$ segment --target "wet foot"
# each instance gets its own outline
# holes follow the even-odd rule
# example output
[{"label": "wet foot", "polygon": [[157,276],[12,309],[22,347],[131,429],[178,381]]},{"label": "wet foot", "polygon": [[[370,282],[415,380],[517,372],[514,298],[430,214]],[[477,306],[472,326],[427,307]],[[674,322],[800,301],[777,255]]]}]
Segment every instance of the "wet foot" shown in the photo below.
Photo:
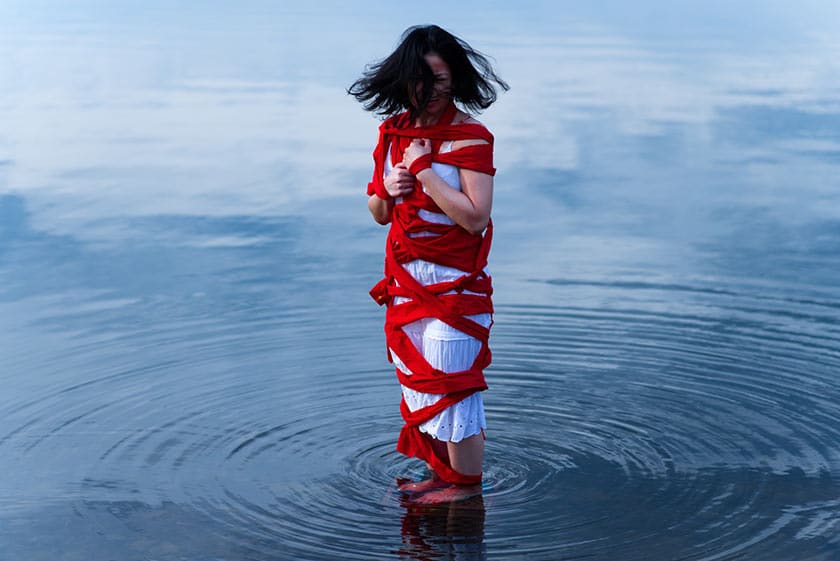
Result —
[{"label": "wet foot", "polygon": [[409,481],[401,484],[398,487],[398,491],[402,493],[413,495],[429,492],[450,485],[440,478],[433,478],[424,481],[414,482]]},{"label": "wet foot", "polygon": [[442,487],[430,490],[422,495],[412,499],[412,502],[418,504],[425,504],[429,505],[462,501],[479,495],[483,492],[481,485],[465,485],[445,484]]}]

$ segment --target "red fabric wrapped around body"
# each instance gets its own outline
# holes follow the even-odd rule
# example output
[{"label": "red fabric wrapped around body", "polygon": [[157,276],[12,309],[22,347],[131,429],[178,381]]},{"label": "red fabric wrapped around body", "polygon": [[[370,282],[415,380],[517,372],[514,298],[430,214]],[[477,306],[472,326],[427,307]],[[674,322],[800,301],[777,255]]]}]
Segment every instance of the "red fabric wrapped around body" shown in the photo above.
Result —
[{"label": "red fabric wrapped around body", "polygon": [[[493,312],[491,278],[484,273],[492,237],[492,221],[482,235],[471,234],[460,226],[428,222],[419,216],[420,209],[438,213],[443,212],[423,190],[418,180],[414,190],[393,208],[385,255],[385,278],[371,290],[371,295],[380,305],[387,304],[385,328],[387,346],[397,354],[410,371],[409,375],[397,368],[398,380],[404,385],[420,392],[446,395],[434,404],[411,412],[403,398],[401,411],[405,424],[401,431],[397,446],[398,452],[427,461],[439,476],[447,482],[462,484],[480,484],[481,475],[467,475],[455,471],[446,458],[436,455],[429,436],[419,430],[419,426],[449,407],[477,392],[488,389],[482,372],[491,362],[491,353],[488,345],[489,329],[463,316]],[[432,161],[493,175],[493,135],[480,124],[451,124],[457,110],[451,103],[436,126],[414,127],[407,113],[391,117],[380,126],[378,143],[373,153],[375,164],[373,178],[368,187],[368,194],[389,198],[384,186],[385,158],[391,157],[392,166],[401,162],[406,148],[414,138],[427,138],[432,140]],[[472,365],[467,370],[446,373],[432,367],[415,347],[401,327],[412,322],[432,316],[481,341],[481,347]],[[456,280],[423,286],[403,268],[401,264],[420,259],[468,272]],[[441,154],[439,150],[443,141],[481,139],[488,143],[473,145]],[[404,303],[394,304],[394,296],[411,298]],[[419,232],[433,232],[434,236],[411,236]]]}]

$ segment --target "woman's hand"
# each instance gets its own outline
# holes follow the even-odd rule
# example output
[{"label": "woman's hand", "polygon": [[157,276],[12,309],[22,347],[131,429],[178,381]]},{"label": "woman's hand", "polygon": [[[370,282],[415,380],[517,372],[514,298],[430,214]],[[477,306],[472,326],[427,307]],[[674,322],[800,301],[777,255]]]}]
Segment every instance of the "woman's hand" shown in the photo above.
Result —
[{"label": "woman's hand", "polygon": [[408,172],[406,163],[398,163],[384,179],[385,188],[389,195],[394,198],[409,195],[414,188],[416,180],[415,176]]},{"label": "woman's hand", "polygon": [[416,159],[426,155],[431,154],[431,141],[428,139],[419,139],[415,138],[405,150],[403,162],[405,165],[406,169],[409,169]]}]

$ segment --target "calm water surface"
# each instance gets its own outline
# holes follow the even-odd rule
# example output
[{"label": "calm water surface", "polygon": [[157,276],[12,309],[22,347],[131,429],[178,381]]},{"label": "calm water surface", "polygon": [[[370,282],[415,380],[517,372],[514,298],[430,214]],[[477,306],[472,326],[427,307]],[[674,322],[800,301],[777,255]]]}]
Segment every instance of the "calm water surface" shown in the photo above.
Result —
[{"label": "calm water surface", "polygon": [[[482,4],[480,10],[432,1],[418,15],[389,3],[310,3],[26,2],[10,0],[0,8],[0,558],[6,561],[432,559],[555,560],[840,560],[840,375],[840,9],[830,2],[805,1],[795,8],[767,2],[638,2]],[[367,63],[389,52],[402,28],[428,19],[441,23],[492,56],[513,89],[481,117],[496,134],[496,241],[492,257],[497,307],[487,402],[489,427],[484,497],[466,503],[422,510],[395,494],[396,478],[423,476],[421,466],[396,454],[399,388],[385,359],[381,311],[366,294],[381,272],[384,231],[369,219],[363,195],[377,123],[343,92]]]}]

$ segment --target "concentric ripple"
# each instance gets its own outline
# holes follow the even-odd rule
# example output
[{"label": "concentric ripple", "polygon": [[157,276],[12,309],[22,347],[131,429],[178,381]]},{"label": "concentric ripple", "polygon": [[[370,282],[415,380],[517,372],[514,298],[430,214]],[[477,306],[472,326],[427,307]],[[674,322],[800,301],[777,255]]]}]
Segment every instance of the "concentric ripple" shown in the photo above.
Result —
[{"label": "concentric ripple", "polygon": [[[430,508],[408,502],[395,492],[398,478],[424,476],[420,463],[398,456],[393,450],[399,426],[398,387],[384,360],[378,314],[361,301],[354,319],[362,331],[322,330],[319,307],[276,309],[253,307],[199,320],[177,317],[105,338],[84,330],[57,341],[53,354],[42,361],[24,351],[15,364],[51,372],[52,384],[30,388],[25,398],[0,402],[0,451],[31,468],[12,471],[3,488],[2,512],[32,513],[29,523],[47,525],[44,509],[59,497],[74,497],[72,525],[81,552],[85,532],[106,526],[118,542],[162,524],[188,527],[199,537],[188,546],[211,555],[256,559],[342,559],[437,558],[454,547],[470,558],[723,559],[812,551],[815,559],[838,546],[837,486],[840,398],[836,306],[828,300],[795,301],[748,292],[695,290],[687,297],[684,287],[555,282],[541,285],[557,294],[555,306],[501,305],[493,332],[494,363],[487,376],[492,389],[485,395],[489,421],[484,496],[464,504]],[[595,308],[561,303],[586,301],[573,292],[599,290],[620,296],[621,305]],[[144,314],[149,303],[128,302],[86,313]]]}]

